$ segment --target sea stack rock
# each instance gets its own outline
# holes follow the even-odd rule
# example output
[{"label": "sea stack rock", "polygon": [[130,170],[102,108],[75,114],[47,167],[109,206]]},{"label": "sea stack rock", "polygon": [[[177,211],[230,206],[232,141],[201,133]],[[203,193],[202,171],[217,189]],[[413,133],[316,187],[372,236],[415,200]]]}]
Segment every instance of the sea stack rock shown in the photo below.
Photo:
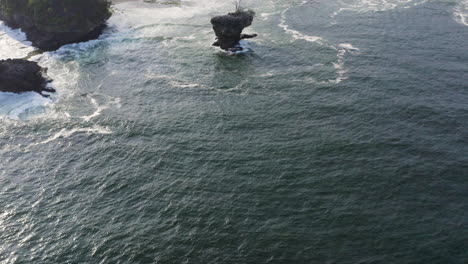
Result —
[{"label": "sea stack rock", "polygon": [[66,44],[75,43],[97,38],[105,27],[107,19],[111,16],[110,7],[111,3],[107,0],[0,0],[0,20],[3,20],[9,26],[15,28],[19,28],[26,33],[28,40],[32,42],[34,46],[44,50],[56,50],[61,46]]},{"label": "sea stack rock", "polygon": [[212,44],[215,46],[219,46],[221,49],[231,51],[240,51],[243,49],[239,45],[239,40],[247,38],[252,38],[257,36],[257,34],[250,35],[242,34],[243,29],[251,25],[255,16],[255,12],[248,10],[241,10],[240,8],[236,8],[236,11],[222,16],[217,16],[211,19],[211,23],[215,32],[217,39],[215,43]]},{"label": "sea stack rock", "polygon": [[55,92],[55,90],[46,86],[51,81],[45,77],[45,69],[41,68],[37,63],[21,59],[9,59],[7,60],[0,60],[0,92],[20,93],[33,91],[38,93],[45,97],[50,97],[46,95],[42,92]]}]

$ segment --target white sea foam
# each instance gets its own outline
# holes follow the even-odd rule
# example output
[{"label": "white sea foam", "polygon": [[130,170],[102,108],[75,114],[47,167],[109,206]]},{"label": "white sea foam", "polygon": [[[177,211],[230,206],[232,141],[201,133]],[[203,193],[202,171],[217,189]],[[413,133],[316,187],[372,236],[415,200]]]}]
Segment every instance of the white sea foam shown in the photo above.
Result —
[{"label": "white sea foam", "polygon": [[195,1],[196,6],[191,5],[187,5],[183,3],[180,5],[172,5],[153,3],[129,2],[120,3],[114,6],[117,12],[114,15],[109,21],[111,26],[116,26],[120,28],[125,27],[130,28],[135,26],[150,25],[157,25],[161,23],[168,25],[171,21],[190,18],[203,13],[208,13],[223,10],[225,6],[231,4],[228,2],[212,0]]},{"label": "white sea foam", "polygon": [[81,128],[65,129],[67,128],[62,129],[48,138],[40,142],[30,145],[30,147],[33,146],[39,145],[46,144],[61,138],[68,138],[75,134],[79,133],[94,134],[112,134],[112,132],[109,128],[98,126],[93,126],[95,127],[85,128]]},{"label": "white sea foam", "polygon": [[134,49],[136,42],[151,42],[163,49],[173,47],[181,42],[199,43],[203,46],[209,46],[213,40],[211,26],[206,18],[217,14],[221,14],[232,9],[232,3],[226,1],[206,0],[199,1],[183,1],[179,4],[162,4],[158,1],[155,3],[145,3],[141,1],[124,2],[114,5],[115,12],[108,22],[111,33],[111,36],[104,38],[110,43]]},{"label": "white sea foam", "polygon": [[468,26],[468,0],[464,0],[457,5],[454,10],[454,16],[457,22],[463,25]]},{"label": "white sea foam", "polygon": [[[68,67],[71,63],[60,62],[59,56],[53,52],[47,52],[47,53],[35,55],[29,59],[35,61],[41,66],[48,69],[48,76],[55,80],[47,86],[57,89],[57,93],[50,94],[52,99],[45,98],[37,93],[31,92],[19,94],[7,93],[0,93],[0,117],[10,119],[28,119],[33,116],[36,116],[47,113],[47,117],[58,116],[53,111],[52,105],[57,99],[59,95],[67,94],[66,91],[67,86],[71,85],[77,80],[77,71]],[[36,49],[32,47],[30,42],[26,41],[26,35],[19,30],[13,30],[0,23],[0,59],[13,58],[22,58],[26,56]]]},{"label": "white sea foam", "polygon": [[262,13],[260,14],[260,18],[263,20],[267,20],[272,16],[280,13],[278,12],[273,12],[269,13]]},{"label": "white sea foam", "polygon": [[52,101],[51,99],[48,99],[34,92],[29,92],[20,94],[6,93],[0,93],[0,116],[7,117],[5,118],[20,120],[18,119],[23,119],[32,114],[37,114],[44,113],[45,107],[49,105]]},{"label": "white sea foam", "polygon": [[347,71],[345,67],[345,59],[346,49],[342,48],[333,48],[337,50],[337,62],[333,63],[333,65],[336,71],[338,76],[334,79],[323,82],[321,83],[332,83],[337,84],[348,78],[346,74],[347,74]]},{"label": "white sea foam", "polygon": [[102,43],[103,40],[100,38],[98,39],[90,40],[85,42],[75,43],[70,44],[62,46],[57,50],[53,52],[53,54],[58,55],[68,55],[72,53],[81,53],[90,49],[94,48]]},{"label": "white sea foam", "polygon": [[239,43],[239,45],[242,49],[243,50],[235,51],[230,51],[220,50],[220,53],[228,55],[233,55],[246,54],[252,51],[250,47],[250,46],[247,41],[243,40],[242,39]]},{"label": "white sea foam", "polygon": [[42,67],[47,68],[47,74],[53,81],[51,84],[54,89],[56,89],[57,93],[54,97],[57,99],[63,99],[68,98],[74,95],[77,83],[80,77],[79,64],[75,61],[69,61],[61,59],[64,51],[60,48],[58,51],[52,52],[48,52],[37,56],[33,56],[30,60],[36,61]]},{"label": "white sea foam", "polygon": [[89,115],[80,116],[81,119],[83,119],[83,121],[88,122],[92,120],[92,119],[101,115],[102,111],[108,109],[113,106],[117,106],[120,107],[120,98],[114,98],[109,100],[105,103],[101,105],[98,102],[95,98],[91,97],[90,96],[90,100],[95,109],[95,111]]},{"label": "white sea foam", "polygon": [[421,4],[427,2],[427,0],[354,0],[352,1],[343,1],[344,6],[345,6],[343,10],[353,11],[358,12],[373,12],[384,11],[393,9],[398,8],[407,8]]},{"label": "white sea foam", "polygon": [[108,105],[101,106],[97,103],[96,99],[92,98],[91,97],[91,102],[95,108],[95,110],[92,114],[79,117],[82,119],[86,122],[88,122],[92,119],[100,115],[101,115],[102,111],[108,108]]},{"label": "white sea foam", "polygon": [[[348,72],[346,68],[345,67],[345,57],[346,53],[356,54],[360,51],[359,48],[354,47],[352,44],[348,43],[342,43],[335,47],[331,47],[337,51],[337,62],[333,63],[333,65],[336,70],[338,75],[336,79],[326,81],[329,83],[334,83],[336,84],[341,82],[347,79],[348,78],[347,74]],[[321,82],[324,83],[326,82]]]},{"label": "white sea foam", "polygon": [[280,23],[277,25],[281,28],[287,33],[291,35],[292,35],[293,38],[297,40],[300,39],[310,42],[314,42],[323,43],[323,38],[316,36],[309,36],[291,28],[290,27],[286,22],[287,19],[286,14],[289,10],[291,8],[286,8],[281,14]]},{"label": "white sea foam", "polygon": [[360,50],[352,45],[353,44],[347,43],[344,43],[340,44],[337,46],[351,52],[356,52]]},{"label": "white sea foam", "polygon": [[[52,99],[45,98],[36,93],[26,93],[20,94],[4,93],[0,93],[0,116],[5,118],[21,120],[45,116],[49,119],[79,119],[88,122],[100,115],[106,109],[120,106],[120,99],[96,94],[87,96],[89,99],[90,105],[84,108],[92,107],[93,111],[88,115],[80,116],[75,114],[66,112],[60,105],[57,109],[56,104],[60,102],[66,102],[73,99],[78,91],[77,83],[80,77],[79,63],[76,61],[70,61],[61,59],[65,52],[73,50],[71,46],[60,49],[54,52],[49,52],[32,57],[31,60],[36,61],[41,66],[48,69],[48,76],[54,80],[49,86],[57,90],[57,93],[50,94]],[[95,95],[104,98],[98,101],[94,97]],[[83,49],[88,45],[80,44]]]},{"label": "white sea foam", "polygon": [[26,56],[31,52],[35,50],[35,48],[31,47],[31,42],[27,41],[26,36],[21,30],[17,29],[16,30],[12,29],[7,26],[2,22],[0,22],[0,59],[7,59],[22,58]]},{"label": "white sea foam", "polygon": [[330,16],[332,20],[332,24],[336,24],[336,17],[343,12],[355,12],[359,13],[372,12],[378,12],[390,10],[398,8],[408,8],[416,6],[425,3],[429,0],[344,0],[339,2],[340,6]]},{"label": "white sea foam", "polygon": [[199,85],[201,84],[193,83],[188,83],[173,81],[170,82],[171,86],[181,88],[193,88],[201,86]]},{"label": "white sea foam", "polygon": [[[287,19],[286,14],[291,7],[287,7],[281,14],[280,22],[278,26],[284,30],[284,31],[292,36],[294,40],[303,40],[332,48],[337,52],[336,62],[331,63],[335,69],[337,74],[336,78],[325,81],[319,82],[322,84],[330,83],[337,84],[347,79],[347,70],[345,67],[345,56],[347,52],[354,54],[360,50],[349,43],[342,43],[336,46],[328,43],[326,39],[318,36],[309,36],[291,28],[287,23]],[[309,2],[307,1],[302,1],[301,6]]]}]

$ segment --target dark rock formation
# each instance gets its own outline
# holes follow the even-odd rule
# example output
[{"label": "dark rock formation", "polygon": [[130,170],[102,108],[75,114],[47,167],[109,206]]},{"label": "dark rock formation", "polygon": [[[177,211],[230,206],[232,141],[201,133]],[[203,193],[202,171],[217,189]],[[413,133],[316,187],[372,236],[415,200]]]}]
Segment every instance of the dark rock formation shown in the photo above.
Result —
[{"label": "dark rock formation", "polygon": [[0,0],[0,20],[4,20],[6,24],[14,28],[20,28],[26,33],[28,40],[32,42],[34,46],[44,50],[54,50],[65,44],[80,42],[97,38],[105,27],[107,19],[111,16],[110,9],[110,2],[107,0]]},{"label": "dark rock formation", "polygon": [[257,34],[250,35],[242,34],[243,29],[251,25],[255,16],[255,12],[248,10],[243,11],[239,9],[235,12],[225,15],[221,16],[217,16],[211,19],[211,23],[215,32],[217,39],[215,43],[213,43],[214,46],[218,46],[225,50],[234,51],[238,51],[243,49],[239,45],[239,40],[247,38],[252,38],[257,36]]},{"label": "dark rock formation", "polygon": [[0,60],[0,92],[20,93],[33,91],[38,93],[45,97],[50,97],[46,95],[42,92],[55,92],[55,90],[45,86],[51,81],[44,77],[46,71],[40,67],[37,63],[21,59],[9,59],[7,60]]}]

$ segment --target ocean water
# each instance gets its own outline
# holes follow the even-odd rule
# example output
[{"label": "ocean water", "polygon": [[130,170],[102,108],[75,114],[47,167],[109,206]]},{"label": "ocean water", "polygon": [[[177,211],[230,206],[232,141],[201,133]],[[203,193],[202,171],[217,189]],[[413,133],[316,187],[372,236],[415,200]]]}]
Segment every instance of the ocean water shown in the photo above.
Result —
[{"label": "ocean water", "polygon": [[[258,12],[253,26],[246,31],[260,34],[258,38],[243,43],[249,50],[244,54],[228,55],[210,46],[215,39],[208,19],[234,9],[231,1],[199,0],[172,4],[129,2],[116,4],[107,31],[97,40],[65,46],[55,52],[37,53],[30,58],[46,68],[58,92],[49,100],[32,93],[17,95],[0,92],[0,263],[425,263],[468,263],[468,0],[303,0],[244,0],[242,4]],[[20,31],[0,25],[0,59],[25,57],[34,50]]]}]

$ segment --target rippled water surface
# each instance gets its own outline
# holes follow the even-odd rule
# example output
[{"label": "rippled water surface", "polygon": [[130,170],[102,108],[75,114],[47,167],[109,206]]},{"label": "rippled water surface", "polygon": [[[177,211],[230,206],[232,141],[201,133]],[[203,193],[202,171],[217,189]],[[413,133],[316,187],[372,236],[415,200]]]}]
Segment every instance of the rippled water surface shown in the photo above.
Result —
[{"label": "rippled water surface", "polygon": [[[58,93],[49,100],[34,94],[0,94],[0,263],[386,263],[468,263],[468,214],[468,2],[456,0],[426,1],[422,0],[264,1],[242,1],[258,13],[253,25],[246,31],[258,33],[259,37],[243,44],[249,47],[247,54],[230,56],[210,46],[214,39],[209,18],[233,10],[231,1],[199,0],[171,4],[127,2],[117,4],[107,30],[99,40],[65,46],[55,52],[39,53],[31,58],[46,68]],[[0,59],[24,57],[34,51],[21,33],[0,24]]]}]

